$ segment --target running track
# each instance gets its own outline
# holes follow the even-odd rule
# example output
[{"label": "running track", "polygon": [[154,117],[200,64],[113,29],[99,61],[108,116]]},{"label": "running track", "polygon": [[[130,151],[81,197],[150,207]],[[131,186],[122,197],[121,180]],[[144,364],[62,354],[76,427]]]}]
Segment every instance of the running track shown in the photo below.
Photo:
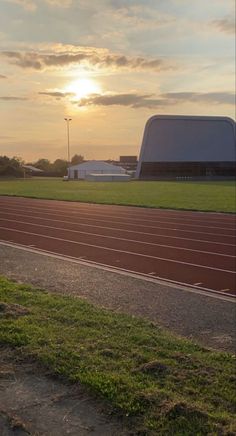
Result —
[{"label": "running track", "polygon": [[236,276],[235,272],[236,250],[235,215],[167,210],[151,209],[66,202],[51,200],[43,200],[15,197],[0,197],[0,241],[32,247],[36,249],[50,252],[125,270],[155,278],[188,285],[192,287],[220,292],[229,295],[236,295]]}]

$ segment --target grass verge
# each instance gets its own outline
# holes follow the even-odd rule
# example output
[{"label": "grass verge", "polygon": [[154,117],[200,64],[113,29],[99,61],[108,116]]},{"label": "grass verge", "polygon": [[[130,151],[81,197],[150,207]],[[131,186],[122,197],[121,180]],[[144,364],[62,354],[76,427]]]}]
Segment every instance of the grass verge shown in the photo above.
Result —
[{"label": "grass verge", "polygon": [[56,296],[27,286],[14,283],[0,276],[0,346],[10,345],[26,356],[32,356],[54,373],[64,377],[72,382],[81,382],[108,401],[114,409],[127,416],[136,416],[137,434],[169,434],[178,435],[235,434],[236,428],[234,417],[236,403],[235,382],[235,357],[229,354],[213,352],[186,340],[178,338],[155,325],[145,320],[100,309],[82,300],[70,297]]},{"label": "grass verge", "polygon": [[78,181],[64,182],[60,179],[31,179],[24,180],[4,181],[0,181],[0,195],[9,195],[62,200],[86,202],[109,204],[127,205],[149,207],[194,210],[226,212],[236,212],[235,200],[236,188],[234,182],[171,182],[151,181],[153,182],[137,181],[133,181],[126,183],[122,183],[114,182],[110,183]]}]

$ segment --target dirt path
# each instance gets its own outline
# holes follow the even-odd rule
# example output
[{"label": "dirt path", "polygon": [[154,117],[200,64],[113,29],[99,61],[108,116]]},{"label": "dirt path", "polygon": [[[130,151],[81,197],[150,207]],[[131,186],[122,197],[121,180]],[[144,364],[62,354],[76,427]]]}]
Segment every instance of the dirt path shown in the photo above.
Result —
[{"label": "dirt path", "polygon": [[6,348],[0,348],[0,432],[1,436],[24,436],[28,435],[41,436],[56,436],[60,435],[83,436],[91,435],[102,436],[122,435],[122,436],[134,434],[125,429],[124,425],[115,417],[110,416],[106,405],[106,413],[104,404],[97,400],[82,387],[78,384],[74,385],[66,384],[54,378],[41,369],[36,363],[21,361],[15,352]]}]

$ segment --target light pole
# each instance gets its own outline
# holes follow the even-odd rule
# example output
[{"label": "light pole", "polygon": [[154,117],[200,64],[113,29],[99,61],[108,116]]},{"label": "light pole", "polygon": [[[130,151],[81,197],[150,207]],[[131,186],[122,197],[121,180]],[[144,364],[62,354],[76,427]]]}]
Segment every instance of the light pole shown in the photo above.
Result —
[{"label": "light pole", "polygon": [[64,118],[65,122],[66,120],[67,128],[67,137],[68,153],[68,180],[69,178],[69,172],[70,156],[70,143],[69,128],[69,124],[72,119],[73,118]]}]

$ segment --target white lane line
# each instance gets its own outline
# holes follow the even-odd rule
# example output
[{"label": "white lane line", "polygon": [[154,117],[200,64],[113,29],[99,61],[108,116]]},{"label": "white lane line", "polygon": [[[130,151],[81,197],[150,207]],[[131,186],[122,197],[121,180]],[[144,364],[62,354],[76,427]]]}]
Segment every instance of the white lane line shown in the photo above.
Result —
[{"label": "white lane line", "polygon": [[[36,219],[37,220],[44,220],[48,221],[64,223],[68,224],[81,226],[85,227],[89,227],[102,229],[114,231],[118,231],[126,233],[133,233],[142,235],[146,235],[155,237],[168,238],[182,240],[197,242],[199,242],[209,244],[214,244],[233,247],[236,248],[236,245],[227,243],[217,242],[209,240],[205,240],[199,239],[189,238],[159,234],[152,233],[146,232],[142,232],[134,230],[129,230],[120,228],[103,226],[96,225],[78,222],[79,221],[71,221],[55,219],[51,218],[47,218],[35,215],[22,214],[17,212],[17,216],[19,216]],[[6,212],[0,211],[1,216],[2,215],[8,215],[12,216],[12,214],[8,212]]]},{"label": "white lane line", "polygon": [[[53,202],[57,203],[58,208],[62,206],[61,203],[72,211],[79,212],[91,212],[91,209],[100,210],[103,208],[109,209],[113,209],[115,214],[116,210],[123,215],[120,216],[125,218],[129,216],[132,218],[134,216],[131,212],[140,214],[140,219],[145,219],[146,221],[147,216],[156,219],[155,214],[161,218],[167,217],[173,220],[189,221],[194,223],[200,220],[204,222],[215,222],[219,224],[224,222],[228,224],[234,224],[235,221],[234,214],[228,214],[225,212],[216,212],[192,211],[167,209],[163,210],[159,208],[149,208],[120,205],[103,204],[93,203],[87,203],[77,202],[40,199],[22,197],[16,198],[15,196],[13,201],[11,197],[0,197],[0,201],[5,199],[5,204],[9,204],[14,201],[16,205],[24,203],[30,207],[32,203],[42,204],[44,206],[49,206],[49,210],[55,207],[48,203]],[[189,218],[187,214],[194,215],[194,217]],[[120,210],[123,208],[130,209],[125,211]],[[201,219],[205,215],[208,219]],[[185,218],[178,216],[184,214]],[[66,210],[63,207],[61,211]]]},{"label": "white lane line", "polygon": [[175,246],[161,244],[153,243],[142,241],[118,237],[99,234],[95,233],[80,231],[72,229],[66,229],[63,227],[58,227],[41,224],[24,221],[10,219],[6,220],[6,219],[0,217],[0,221],[4,221],[22,224],[32,225],[33,226],[46,228],[54,230],[59,230],[67,232],[70,232],[78,234],[82,234],[91,236],[95,236],[103,238],[112,239],[120,241],[130,242],[147,245],[165,248],[169,248],[174,249],[200,253],[219,256],[223,257],[236,258],[236,255],[219,254],[219,253],[193,249]]},{"label": "white lane line", "polygon": [[[139,221],[144,222],[142,221],[153,223],[158,223],[162,224],[163,222],[167,224],[191,227],[200,227],[212,229],[221,229],[222,231],[222,227],[216,226],[209,226],[198,224],[181,224],[169,222],[166,220],[161,221],[157,219],[149,220],[149,219],[132,217],[132,218],[121,217],[118,215],[112,215],[100,213],[96,215],[99,217],[105,218],[109,218],[113,219],[114,217],[119,219],[124,220],[129,224],[129,220],[133,224],[134,221],[139,222]],[[70,214],[76,214],[76,216],[87,215],[91,216],[91,213],[87,213],[83,211],[79,210],[78,211],[72,210],[70,208]],[[54,212],[67,213],[64,209],[51,208],[47,208],[45,209],[49,211],[53,210]],[[36,206],[32,206],[34,207],[30,207],[30,209],[38,210],[43,211],[41,210],[43,209]],[[232,227],[226,229],[229,230],[235,231],[235,227],[231,228]]]},{"label": "white lane line", "polygon": [[0,229],[5,230],[12,232],[15,232],[34,236],[38,236],[41,238],[56,240],[71,243],[77,245],[81,245],[89,247],[97,248],[103,250],[126,254],[139,257],[143,257],[162,261],[171,263],[175,263],[209,270],[225,272],[225,273],[236,274],[236,271],[229,270],[198,264],[174,260],[173,259],[165,258],[138,253],[106,247],[93,244],[84,243],[62,238],[53,237],[36,233],[24,231],[0,226]]},{"label": "white lane line", "polygon": [[82,261],[75,257],[67,255],[63,255],[57,252],[47,250],[43,249],[37,248],[32,249],[27,246],[17,243],[12,242],[12,243],[0,239],[0,244],[5,246],[14,248],[19,249],[23,251],[30,252],[54,258],[65,261],[69,261],[83,266],[92,267],[111,273],[118,273],[118,274],[135,278],[135,279],[144,280],[151,283],[162,285],[172,288],[176,290],[176,285],[178,285],[178,289],[192,293],[196,293],[197,294],[222,300],[227,302],[231,302],[236,303],[236,298],[231,294],[221,293],[221,291],[203,287],[199,288],[191,284],[158,277],[151,277],[147,274],[143,273],[140,273],[130,270],[92,261]]},{"label": "white lane line", "polygon": [[[175,228],[155,226],[147,226],[144,224],[136,224],[136,227],[142,227],[150,229],[158,229],[171,231],[175,231],[187,233],[193,233],[207,235],[221,236],[230,238],[234,237],[234,235],[217,233],[205,232],[190,230]],[[106,220],[94,218],[83,217],[81,218],[86,220],[86,221],[105,222],[105,223],[110,222],[117,224],[124,225],[128,225],[130,226],[134,223],[123,223],[119,221],[111,220]],[[46,211],[39,208],[33,208],[36,209],[36,213],[40,213],[42,218],[42,215],[55,215],[55,209],[54,212],[44,212]],[[69,213],[68,214],[64,213],[62,217],[71,217]],[[19,209],[14,208],[13,211],[17,212]],[[22,209],[19,210],[23,211],[26,211],[26,208]],[[81,217],[77,214],[77,218],[80,219]],[[34,213],[34,209],[33,211],[31,207],[30,211]],[[8,209],[11,211],[11,209],[7,208]]]}]

